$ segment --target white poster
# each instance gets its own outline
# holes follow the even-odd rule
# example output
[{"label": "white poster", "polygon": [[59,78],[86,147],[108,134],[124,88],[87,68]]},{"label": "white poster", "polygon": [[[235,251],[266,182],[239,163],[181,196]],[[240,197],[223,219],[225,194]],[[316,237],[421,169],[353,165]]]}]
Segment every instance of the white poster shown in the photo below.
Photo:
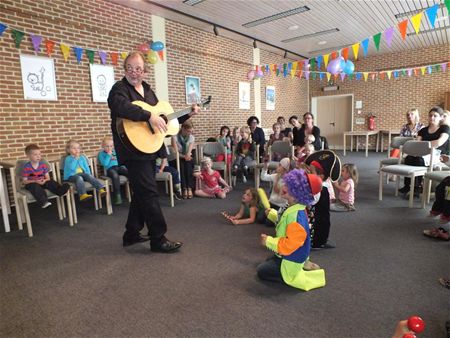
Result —
[{"label": "white poster", "polygon": [[266,110],[275,110],[275,87],[273,86],[266,86]]},{"label": "white poster", "polygon": [[239,82],[239,109],[250,109],[250,83],[246,82]]},{"label": "white poster", "polygon": [[57,94],[55,76],[54,61],[52,58],[29,55],[20,55],[20,59],[22,76],[22,80],[24,95],[24,99],[29,100],[46,100],[57,101]]},{"label": "white poster", "polygon": [[90,64],[90,71],[91,83],[93,102],[106,102],[110,91],[115,82],[114,79],[114,68],[111,66],[100,65],[94,64]]}]

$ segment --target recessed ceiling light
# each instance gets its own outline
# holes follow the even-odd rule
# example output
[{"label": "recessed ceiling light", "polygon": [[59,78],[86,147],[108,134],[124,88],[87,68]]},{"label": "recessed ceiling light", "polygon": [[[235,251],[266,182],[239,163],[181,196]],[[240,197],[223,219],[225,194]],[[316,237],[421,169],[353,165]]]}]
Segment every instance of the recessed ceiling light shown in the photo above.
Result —
[{"label": "recessed ceiling light", "polygon": [[288,26],[288,30],[293,31],[298,29],[300,27],[297,25],[293,25],[289,27]]},{"label": "recessed ceiling light", "polygon": [[328,42],[324,40],[320,41],[316,44],[320,45],[324,45]]}]

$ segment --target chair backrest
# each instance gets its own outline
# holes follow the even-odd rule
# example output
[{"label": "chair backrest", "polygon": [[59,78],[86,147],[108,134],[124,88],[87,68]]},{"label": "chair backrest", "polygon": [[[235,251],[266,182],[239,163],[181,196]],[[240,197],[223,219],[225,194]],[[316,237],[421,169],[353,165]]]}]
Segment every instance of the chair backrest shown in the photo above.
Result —
[{"label": "chair backrest", "polygon": [[391,140],[391,144],[390,147],[396,149],[398,149],[406,143],[407,141],[414,140],[414,138],[413,137],[397,136]]},{"label": "chair backrest", "polygon": [[410,140],[405,143],[402,148],[402,153],[407,155],[419,157],[427,155],[430,155],[432,147],[430,141],[420,141]]},{"label": "chair backrest", "polygon": [[202,148],[202,154],[201,158],[203,155],[208,156],[210,156],[213,160],[213,162],[215,158],[218,154],[225,153],[226,151],[225,147],[219,142],[206,142],[201,146]]},{"label": "chair backrest", "polygon": [[[22,173],[24,165],[28,162],[30,161],[28,160],[17,160],[15,166],[14,170],[15,190],[19,191],[22,187],[23,189],[22,177]],[[47,165],[49,169],[49,173],[53,173],[53,166],[46,160],[42,160],[40,161]]]},{"label": "chair backrest", "polygon": [[285,154],[289,157],[291,158],[293,154],[293,145],[289,142],[291,141],[275,141],[271,146],[271,153]]}]

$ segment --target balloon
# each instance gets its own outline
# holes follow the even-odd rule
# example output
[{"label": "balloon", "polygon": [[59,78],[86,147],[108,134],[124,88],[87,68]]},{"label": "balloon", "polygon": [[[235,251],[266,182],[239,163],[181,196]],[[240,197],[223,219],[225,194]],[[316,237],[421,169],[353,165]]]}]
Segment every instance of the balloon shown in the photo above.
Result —
[{"label": "balloon", "polygon": [[152,50],[155,51],[159,51],[163,49],[164,49],[164,43],[160,41],[154,41],[156,42],[152,42],[151,47]]},{"label": "balloon", "polygon": [[147,55],[147,60],[152,64],[156,64],[158,61],[158,56],[156,52],[154,51],[150,51]]},{"label": "balloon", "polygon": [[344,70],[346,63],[345,59],[341,56],[338,58],[337,58],[339,61],[339,72],[342,72]]},{"label": "balloon", "polygon": [[262,78],[264,75],[262,70],[260,69],[258,69],[255,74],[255,78]]},{"label": "balloon", "polygon": [[253,80],[255,76],[256,75],[254,70],[250,70],[247,74],[247,79],[249,80]]},{"label": "balloon", "polygon": [[345,74],[349,75],[353,73],[355,68],[354,64],[351,60],[347,60],[347,61],[343,70]]},{"label": "balloon", "polygon": [[340,59],[337,58],[332,60],[328,63],[327,70],[327,72],[332,73],[330,74],[335,75],[339,73],[340,71]]},{"label": "balloon", "polygon": [[144,43],[139,45],[138,45],[137,49],[141,52],[143,53],[147,53],[150,50],[148,44]]}]

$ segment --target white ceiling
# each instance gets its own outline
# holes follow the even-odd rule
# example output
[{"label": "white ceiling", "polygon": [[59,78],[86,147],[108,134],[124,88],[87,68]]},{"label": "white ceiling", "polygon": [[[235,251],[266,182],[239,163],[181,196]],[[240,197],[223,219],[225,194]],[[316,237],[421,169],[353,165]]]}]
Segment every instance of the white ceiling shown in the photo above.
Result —
[{"label": "white ceiling", "polygon": [[[181,0],[110,0],[113,2],[138,9],[208,31],[213,32],[213,24],[217,25],[218,34],[251,45],[255,39],[259,48],[266,49],[282,54],[287,50],[292,58],[303,56],[307,58],[324,54],[346,47],[370,37],[369,55],[375,52],[372,36],[391,27],[395,27],[391,48],[389,50],[382,36],[379,53],[392,52],[421,48],[437,44],[450,44],[450,23],[449,14],[443,0],[300,0],[204,0],[192,6],[185,3]],[[433,31],[425,13],[419,30],[429,32],[416,35],[409,20],[406,40],[403,41],[397,28],[398,23],[435,4],[441,4]],[[246,28],[243,24],[300,7],[307,6],[310,10],[273,21]],[[340,30],[320,36],[306,38],[284,43],[283,40],[336,28]],[[289,30],[293,26],[298,26],[297,30]],[[399,13],[404,15],[396,18]]]}]

